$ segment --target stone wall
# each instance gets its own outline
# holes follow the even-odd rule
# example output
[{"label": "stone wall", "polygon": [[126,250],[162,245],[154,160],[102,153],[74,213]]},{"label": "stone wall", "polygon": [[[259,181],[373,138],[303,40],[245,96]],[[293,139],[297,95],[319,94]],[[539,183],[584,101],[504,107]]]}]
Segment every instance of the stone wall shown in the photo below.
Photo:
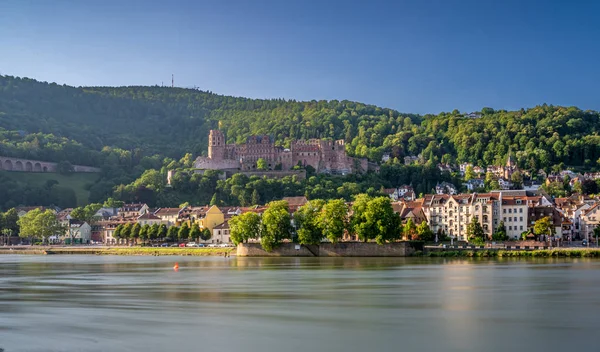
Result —
[{"label": "stone wall", "polygon": [[225,159],[219,160],[213,159],[206,157],[197,157],[194,163],[194,168],[201,169],[217,170],[234,169],[238,169],[242,166],[239,161],[231,159]]},{"label": "stone wall", "polygon": [[242,257],[315,257],[319,255],[318,246],[312,246],[308,247],[303,245],[287,243],[282,244],[271,252],[265,251],[259,243],[246,243],[237,245],[237,256]]},{"label": "stone wall", "polygon": [[400,242],[381,245],[374,243],[348,242],[341,242],[336,244],[327,243],[323,243],[319,245],[312,245],[308,246],[289,243],[282,244],[271,252],[264,251],[260,244],[252,243],[238,245],[237,250],[237,256],[244,257],[404,257],[409,256],[415,252],[415,244],[408,242]]}]

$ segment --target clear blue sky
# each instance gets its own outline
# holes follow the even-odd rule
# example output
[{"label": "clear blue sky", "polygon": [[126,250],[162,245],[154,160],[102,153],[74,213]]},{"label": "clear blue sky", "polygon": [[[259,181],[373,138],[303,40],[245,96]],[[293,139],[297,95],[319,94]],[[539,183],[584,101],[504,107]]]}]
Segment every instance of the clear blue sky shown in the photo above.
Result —
[{"label": "clear blue sky", "polygon": [[480,110],[484,106],[513,109],[541,104],[575,105],[585,109],[600,110],[598,87],[600,80],[600,1],[425,0],[405,1],[303,1],[289,0],[267,1],[201,1],[126,1],[0,0],[0,73],[80,86],[99,85],[139,85],[170,84],[171,74],[175,74],[175,85],[183,87],[195,86],[221,94],[259,98],[328,99],[349,99],[396,109],[403,112],[436,113],[457,108],[462,111]]}]

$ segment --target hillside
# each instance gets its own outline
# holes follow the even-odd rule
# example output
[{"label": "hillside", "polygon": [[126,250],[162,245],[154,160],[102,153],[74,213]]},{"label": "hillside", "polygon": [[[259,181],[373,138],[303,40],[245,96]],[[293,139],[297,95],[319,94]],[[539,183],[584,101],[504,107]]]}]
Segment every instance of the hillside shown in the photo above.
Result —
[{"label": "hillside", "polygon": [[[146,184],[139,180],[133,183],[146,170],[157,170],[156,180],[169,168],[189,166],[192,157],[206,152],[208,129],[219,128],[225,132],[229,142],[240,142],[252,134],[271,134],[278,144],[286,146],[291,139],[310,138],[345,139],[349,154],[379,162],[384,153],[390,154],[394,168],[382,168],[380,179],[370,181],[373,187],[396,185],[401,182],[411,182],[419,192],[428,192],[442,176],[434,170],[404,170],[400,165],[403,157],[421,154],[428,164],[472,162],[481,166],[503,163],[510,151],[515,157],[520,168],[530,170],[559,168],[565,165],[584,170],[598,170],[600,159],[600,115],[594,111],[583,111],[577,108],[543,105],[517,111],[497,111],[485,107],[480,114],[469,116],[456,111],[422,116],[350,101],[315,101],[301,102],[279,99],[265,100],[223,96],[200,90],[162,87],[73,87],[8,76],[0,76],[0,155],[12,156],[101,167],[103,171],[98,181],[88,187],[91,201],[99,201],[112,194],[116,186],[132,184],[125,198],[137,199],[131,188]],[[176,202],[184,197],[183,193],[162,203]],[[211,193],[201,192],[197,199],[211,198]],[[297,192],[314,192],[298,185]]]},{"label": "hillside", "polygon": [[[61,142],[73,144],[66,149],[100,151],[105,145],[127,150],[140,149],[148,153],[179,158],[187,152],[197,155],[205,152],[208,129],[220,127],[225,132],[230,142],[243,140],[251,134],[272,134],[278,143],[285,145],[290,139],[307,138],[324,138],[345,139],[350,153],[377,161],[385,150],[395,158],[422,153],[427,158],[474,162],[484,166],[504,159],[510,149],[516,154],[520,167],[548,167],[561,162],[568,165],[594,167],[600,154],[598,132],[600,119],[597,112],[562,107],[542,106],[510,112],[486,108],[481,119],[466,118],[458,112],[421,116],[349,101],[319,101],[301,102],[281,100],[265,100],[229,97],[192,89],[153,87],[91,87],[79,88],[39,82],[31,79],[0,76],[0,127],[8,131],[52,133],[54,138],[67,138]],[[9,147],[28,137],[19,135],[7,139],[6,132],[0,134],[1,152],[30,157],[36,146]],[[65,158],[56,151],[45,153],[45,157],[55,161]]]}]

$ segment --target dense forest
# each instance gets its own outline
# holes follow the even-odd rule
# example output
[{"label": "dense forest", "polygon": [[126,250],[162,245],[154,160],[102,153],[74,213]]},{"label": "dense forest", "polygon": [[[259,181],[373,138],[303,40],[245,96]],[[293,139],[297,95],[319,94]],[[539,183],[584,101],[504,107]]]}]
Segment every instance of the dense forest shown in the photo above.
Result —
[{"label": "dense forest", "polygon": [[[526,170],[551,169],[565,166],[583,170],[597,170],[600,162],[600,115],[594,111],[583,111],[574,107],[543,105],[517,111],[508,111],[483,108],[478,118],[471,118],[458,111],[422,116],[350,101],[298,101],[279,99],[264,100],[224,96],[201,90],[163,87],[74,87],[9,76],[0,76],[0,155],[19,157],[102,167],[103,172],[97,183],[89,185],[90,201],[98,202],[117,192],[125,198],[136,198],[131,187],[143,187],[140,177],[148,170],[164,176],[166,168],[189,167],[194,156],[206,153],[208,129],[217,127],[224,131],[229,142],[240,142],[252,134],[271,134],[279,145],[288,146],[291,139],[310,138],[345,139],[349,154],[380,162],[383,153],[389,153],[392,159],[379,176],[339,178],[317,176],[304,182],[293,193],[326,198],[313,189],[317,179],[320,187],[339,196],[337,189],[345,183],[358,184],[361,192],[411,182],[418,193],[429,192],[438,180],[451,180],[451,176],[442,174],[433,167],[439,162],[458,163],[467,161],[483,166],[505,162],[509,150],[515,156],[519,166]],[[172,204],[185,198],[187,194],[161,190],[154,190],[156,202]],[[234,194],[223,184],[221,202],[251,202],[253,188],[248,195]],[[68,203],[69,196],[58,200],[58,190],[28,189],[28,194],[45,193],[44,198],[36,201]],[[416,170],[401,166],[403,156],[420,154],[427,163]],[[34,198],[11,199],[11,204],[35,203]],[[203,195],[188,200],[204,201],[208,196]]]}]

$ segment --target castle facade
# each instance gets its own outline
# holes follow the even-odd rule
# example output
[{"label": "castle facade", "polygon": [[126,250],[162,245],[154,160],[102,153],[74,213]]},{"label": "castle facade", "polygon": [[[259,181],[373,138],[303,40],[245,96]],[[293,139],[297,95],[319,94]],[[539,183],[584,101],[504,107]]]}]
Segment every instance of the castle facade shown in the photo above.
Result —
[{"label": "castle facade", "polygon": [[197,157],[193,166],[198,169],[237,170],[257,170],[257,160],[262,159],[266,161],[269,170],[280,170],[287,171],[298,165],[305,167],[310,166],[320,173],[324,173],[344,175],[354,173],[366,172],[368,168],[367,159],[359,159],[348,156],[345,149],[345,145],[343,140],[332,141],[319,139],[299,140],[292,141],[289,149],[275,145],[273,138],[267,135],[248,137],[245,144],[227,144],[223,133],[218,130],[211,130],[209,136],[208,157]]}]

